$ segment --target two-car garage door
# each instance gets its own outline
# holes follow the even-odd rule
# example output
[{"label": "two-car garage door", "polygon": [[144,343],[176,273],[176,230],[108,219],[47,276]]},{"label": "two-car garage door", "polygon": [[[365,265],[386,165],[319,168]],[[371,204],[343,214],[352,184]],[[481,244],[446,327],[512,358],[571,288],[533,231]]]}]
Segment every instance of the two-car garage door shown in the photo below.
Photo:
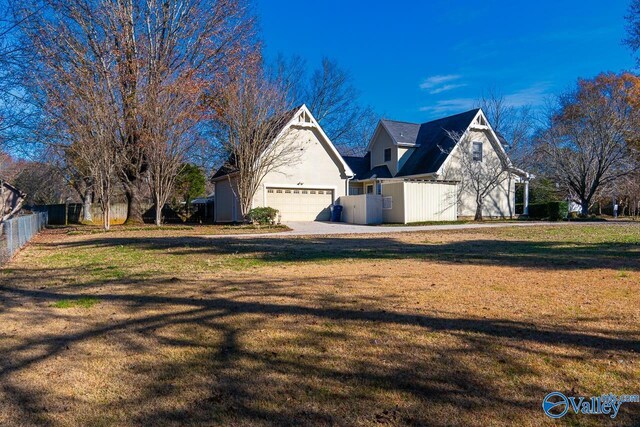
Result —
[{"label": "two-car garage door", "polygon": [[265,205],[277,209],[283,222],[290,221],[326,221],[330,219],[330,207],[333,202],[333,190],[328,189],[280,188],[269,187],[267,190],[266,201]]}]

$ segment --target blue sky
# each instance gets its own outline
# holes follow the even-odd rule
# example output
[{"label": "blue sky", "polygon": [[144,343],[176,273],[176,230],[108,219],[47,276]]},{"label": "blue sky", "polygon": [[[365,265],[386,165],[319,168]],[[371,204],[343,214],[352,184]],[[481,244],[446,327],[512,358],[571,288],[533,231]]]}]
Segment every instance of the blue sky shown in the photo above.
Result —
[{"label": "blue sky", "polygon": [[278,0],[257,0],[267,57],[298,54],[315,67],[323,55],[335,59],[352,74],[364,101],[385,117],[419,122],[469,109],[480,95],[492,88],[504,95],[510,104],[542,106],[546,99],[572,86],[578,77],[591,77],[602,71],[620,71],[634,68],[634,61],[629,50],[622,44],[628,0],[546,0],[526,1],[488,0],[474,1],[438,0],[381,2],[337,0],[297,2]]}]

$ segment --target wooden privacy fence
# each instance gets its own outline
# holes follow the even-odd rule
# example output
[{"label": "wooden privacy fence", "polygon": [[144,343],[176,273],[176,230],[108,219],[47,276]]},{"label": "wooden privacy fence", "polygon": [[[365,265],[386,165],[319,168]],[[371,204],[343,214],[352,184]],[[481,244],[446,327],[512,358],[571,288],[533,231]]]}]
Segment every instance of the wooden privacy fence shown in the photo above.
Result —
[{"label": "wooden privacy fence", "polygon": [[0,264],[7,262],[11,257],[40,231],[47,225],[48,214],[45,212],[39,212],[29,215],[16,217],[6,221],[0,225],[1,230],[0,239]]},{"label": "wooden privacy fence", "polygon": [[[54,225],[59,225],[78,224],[82,223],[83,213],[83,205],[79,203],[39,205],[31,207],[32,211],[43,212],[48,212],[49,224]],[[163,223],[209,223],[213,222],[213,204],[209,203],[195,206],[191,211],[188,218],[182,218],[173,210],[166,205],[162,210]],[[127,217],[128,208],[126,203],[117,203],[111,205],[111,225],[116,225],[124,223]],[[97,225],[102,225],[103,217],[103,213],[101,207],[96,204],[91,205],[92,224]],[[155,219],[155,210],[154,205],[146,204],[142,206],[143,210],[143,218],[146,223],[153,223]]]},{"label": "wooden privacy fence", "polygon": [[[33,211],[47,212],[49,217],[49,224],[56,225],[81,224],[83,215],[82,214],[83,205],[78,203],[70,203],[68,204],[37,205],[33,207]],[[127,217],[127,203],[111,204],[111,225],[124,223]],[[95,204],[91,206],[92,223],[98,225],[102,224],[103,214],[101,207]]]}]

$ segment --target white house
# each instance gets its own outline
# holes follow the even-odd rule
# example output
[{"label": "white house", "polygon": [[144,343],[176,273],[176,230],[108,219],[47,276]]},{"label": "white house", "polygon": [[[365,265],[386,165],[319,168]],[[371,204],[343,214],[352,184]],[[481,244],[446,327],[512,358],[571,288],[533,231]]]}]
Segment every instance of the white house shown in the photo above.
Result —
[{"label": "white house", "polygon": [[[421,124],[384,120],[380,121],[363,157],[341,156],[305,105],[293,110],[281,133],[285,138],[294,138],[301,151],[297,161],[270,173],[264,178],[253,200],[253,207],[268,206],[279,209],[281,221],[300,221],[329,220],[332,203],[344,206],[343,221],[366,224],[385,222],[405,223],[432,220],[453,220],[474,215],[476,199],[461,185],[459,164],[460,148],[450,136],[454,132],[472,140],[473,155],[479,162],[497,159],[504,164],[505,178],[486,198],[484,216],[495,217],[508,217],[514,214],[515,182],[527,182],[527,173],[513,167],[502,145],[503,141],[492,129],[482,111],[478,109]],[[215,192],[215,222],[238,222],[242,220],[234,186],[234,167],[228,164],[214,174]]]},{"label": "white house", "polygon": [[[475,109],[463,113],[420,124],[387,120],[380,121],[363,157],[344,157],[356,175],[350,184],[350,194],[370,194],[385,195],[385,184],[397,182],[433,182],[458,181],[458,192],[455,196],[457,217],[473,217],[476,209],[475,194],[463,167],[462,155],[477,162],[479,166],[498,163],[503,171],[497,184],[484,198],[483,216],[503,218],[515,215],[515,183],[524,183],[528,195],[528,173],[513,167],[503,146],[507,142],[495,133],[481,109]],[[402,197],[407,209],[420,209],[424,196],[419,197],[414,194]],[[417,217],[403,218],[394,214],[392,222],[411,222]],[[421,220],[442,219],[451,219],[448,212],[446,218],[430,215]],[[453,134],[470,143],[457,144]],[[461,153],[463,149],[474,150],[468,153]],[[421,187],[413,185],[413,189]]]},{"label": "white house", "polygon": [[[295,138],[297,145],[302,152],[296,157],[298,161],[270,173],[265,176],[253,200],[253,207],[269,206],[279,210],[282,221],[309,221],[330,219],[330,206],[336,202],[339,197],[347,195],[348,189],[348,181],[354,174],[305,105],[288,113],[292,116],[285,124],[281,134],[288,138]],[[216,222],[238,222],[242,221],[239,203],[234,188],[234,168],[227,166],[219,169],[212,179],[215,185],[215,200],[214,209]]]}]

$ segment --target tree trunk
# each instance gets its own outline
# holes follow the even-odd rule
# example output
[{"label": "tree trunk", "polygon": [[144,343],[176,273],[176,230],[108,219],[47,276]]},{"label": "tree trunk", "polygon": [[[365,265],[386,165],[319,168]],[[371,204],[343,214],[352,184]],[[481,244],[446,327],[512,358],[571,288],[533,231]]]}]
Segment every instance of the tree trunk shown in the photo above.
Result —
[{"label": "tree trunk", "polygon": [[160,203],[160,197],[157,195],[155,195],[155,221],[154,221],[156,226],[161,226],[162,222],[162,207]]},{"label": "tree trunk", "polygon": [[477,201],[477,205],[475,214],[474,221],[482,221],[483,217],[482,218],[483,205],[482,201]]},{"label": "tree trunk", "polygon": [[87,189],[85,192],[83,199],[83,217],[82,222],[85,223],[90,223],[93,221],[92,216],[91,208],[92,202],[92,193],[91,189]]},{"label": "tree trunk", "polygon": [[107,201],[103,207],[103,226],[104,230],[108,231],[110,228],[110,203]]},{"label": "tree trunk", "polygon": [[[513,199],[512,198],[511,189],[511,185],[512,177],[510,173],[508,176],[508,188],[507,192],[508,196],[507,201],[508,199],[509,218],[513,220],[514,211],[515,209],[515,190],[513,195]],[[512,200],[513,200],[514,204],[514,206],[512,206]]]},{"label": "tree trunk", "polygon": [[140,190],[138,186],[137,181],[130,183],[126,185],[125,192],[125,196],[127,200],[127,218],[124,225],[140,225],[144,223],[143,219],[143,215],[140,197]]},{"label": "tree trunk", "polygon": [[584,216],[588,216],[589,212],[589,201],[587,200],[581,200],[581,214]]}]

